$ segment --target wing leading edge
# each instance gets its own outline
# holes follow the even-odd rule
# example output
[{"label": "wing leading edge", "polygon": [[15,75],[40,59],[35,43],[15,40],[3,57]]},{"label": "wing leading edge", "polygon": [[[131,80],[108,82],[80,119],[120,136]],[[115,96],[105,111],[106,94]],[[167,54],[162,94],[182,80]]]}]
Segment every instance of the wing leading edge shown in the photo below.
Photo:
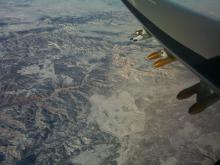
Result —
[{"label": "wing leading edge", "polygon": [[[136,17],[144,26],[145,30],[156,38],[164,45],[165,49],[171,56],[169,57],[174,57],[180,61],[192,71],[199,77],[201,82],[180,92],[177,97],[179,99],[184,99],[189,97],[195,94],[197,95],[197,102],[189,109],[189,113],[196,114],[202,111],[220,99],[220,77],[217,72],[220,71],[220,46],[217,46],[218,44],[216,37],[219,38],[220,34],[220,21],[207,17],[203,15],[199,15],[187,9],[183,10],[180,6],[169,3],[162,3],[167,0],[160,1],[154,0],[131,0],[133,1],[126,0],[122,0],[127,7]],[[162,14],[166,11],[160,11],[156,10],[158,3],[161,3],[160,6],[165,4],[166,10],[168,12],[172,11],[177,12],[178,19],[183,19],[182,25],[190,24],[191,22],[184,18],[180,16],[184,16],[180,12],[186,13],[198,22],[205,25],[203,28],[200,24],[200,26],[198,34],[192,35],[188,34],[188,29],[184,29],[179,25],[169,29],[169,21],[171,25],[173,22],[167,19],[174,19],[172,17],[175,13],[169,13],[162,21],[160,14]],[[200,34],[205,34],[201,37],[206,37],[207,34],[209,34],[207,43],[211,44],[215,44],[208,46],[208,52],[204,47],[205,42],[200,42],[201,38],[196,37]],[[208,22],[213,24],[208,26],[211,28],[208,28],[205,24]],[[187,37],[182,37],[183,35],[187,35]],[[170,58],[168,57],[168,61],[170,62]],[[155,11],[151,10],[152,7]],[[216,29],[213,32],[212,29]],[[165,63],[167,61],[161,61]],[[151,9],[149,11],[146,9]],[[210,50],[210,54],[208,53]]]}]

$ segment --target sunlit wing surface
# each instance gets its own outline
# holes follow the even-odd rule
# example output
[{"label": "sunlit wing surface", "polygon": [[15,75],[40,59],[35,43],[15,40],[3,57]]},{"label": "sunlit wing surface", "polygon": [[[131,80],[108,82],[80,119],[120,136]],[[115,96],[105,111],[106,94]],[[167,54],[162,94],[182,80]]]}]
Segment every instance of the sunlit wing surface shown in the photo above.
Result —
[{"label": "sunlit wing surface", "polygon": [[[186,1],[170,0],[122,0],[128,8],[144,26],[145,29],[162,43],[167,51],[184,64],[190,69],[200,78],[202,83],[183,90],[178,96],[179,99],[187,98],[193,94],[197,94],[197,105],[192,105],[190,112],[193,114],[201,111],[217,101],[220,95],[220,77],[218,72],[220,71],[220,47],[219,43],[220,35],[220,0],[214,0],[210,1],[202,0],[195,1],[191,0]],[[173,59],[169,58],[156,64],[168,63]],[[197,106],[194,110],[192,106]]]}]

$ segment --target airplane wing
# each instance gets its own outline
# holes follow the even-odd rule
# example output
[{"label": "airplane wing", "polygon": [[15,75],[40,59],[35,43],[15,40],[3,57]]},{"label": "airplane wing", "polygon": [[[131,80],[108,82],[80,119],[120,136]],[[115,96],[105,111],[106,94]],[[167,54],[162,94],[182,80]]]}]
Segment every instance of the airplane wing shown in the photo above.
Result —
[{"label": "airplane wing", "polygon": [[[200,78],[201,82],[180,92],[177,97],[179,99],[184,99],[196,94],[197,96],[197,101],[189,110],[189,114],[196,114],[202,111],[220,99],[220,77],[219,73],[220,69],[220,46],[219,42],[220,34],[220,0],[205,1],[207,0],[192,1],[164,0],[121,0],[143,25],[145,30],[159,40],[165,48],[165,50],[170,56],[155,63],[155,66],[161,66],[174,60],[173,56],[180,61],[192,71]],[[158,53],[149,55],[149,59],[154,58],[159,58]]]}]

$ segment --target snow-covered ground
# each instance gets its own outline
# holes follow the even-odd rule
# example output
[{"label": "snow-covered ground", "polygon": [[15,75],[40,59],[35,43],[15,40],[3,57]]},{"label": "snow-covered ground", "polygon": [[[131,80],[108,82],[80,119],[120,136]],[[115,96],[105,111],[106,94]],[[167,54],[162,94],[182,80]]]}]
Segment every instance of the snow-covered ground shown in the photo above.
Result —
[{"label": "snow-covered ground", "polygon": [[0,150],[0,164],[6,165],[10,164],[27,165],[31,164],[98,165],[191,165],[199,164],[210,165],[220,157],[220,122],[219,103],[215,104],[204,112],[196,116],[190,116],[186,111],[193,103],[195,98],[182,101],[176,100],[176,94],[181,90],[199,81],[191,72],[178,62],[172,64],[159,69],[152,69],[151,62],[143,60],[145,55],[161,48],[160,44],[153,38],[135,43],[129,41],[130,34],[141,26],[119,0],[0,0]]}]

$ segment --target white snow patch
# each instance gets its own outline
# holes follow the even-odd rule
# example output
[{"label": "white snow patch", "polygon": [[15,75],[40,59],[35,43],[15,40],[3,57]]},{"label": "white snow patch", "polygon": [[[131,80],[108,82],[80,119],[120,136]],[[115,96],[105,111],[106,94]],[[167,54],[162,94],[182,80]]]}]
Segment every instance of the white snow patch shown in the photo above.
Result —
[{"label": "white snow patch", "polygon": [[[54,64],[53,62],[47,59],[43,62],[43,64],[36,65],[38,64],[36,64],[25,67],[24,67],[20,70],[16,71],[20,74],[23,75],[29,75],[38,74],[39,77],[43,79],[52,78],[50,79],[55,79],[57,78],[55,73]],[[42,67],[39,66],[42,65]]]},{"label": "white snow patch", "polygon": [[145,116],[144,112],[140,112],[137,107],[134,99],[128,92],[124,91],[119,91],[118,93],[114,94],[110,97],[106,97],[101,95],[93,95],[90,100],[92,104],[91,114],[90,117],[89,121],[94,121],[95,120],[103,131],[111,133],[119,137],[123,137],[130,134],[144,131],[145,120]]}]

